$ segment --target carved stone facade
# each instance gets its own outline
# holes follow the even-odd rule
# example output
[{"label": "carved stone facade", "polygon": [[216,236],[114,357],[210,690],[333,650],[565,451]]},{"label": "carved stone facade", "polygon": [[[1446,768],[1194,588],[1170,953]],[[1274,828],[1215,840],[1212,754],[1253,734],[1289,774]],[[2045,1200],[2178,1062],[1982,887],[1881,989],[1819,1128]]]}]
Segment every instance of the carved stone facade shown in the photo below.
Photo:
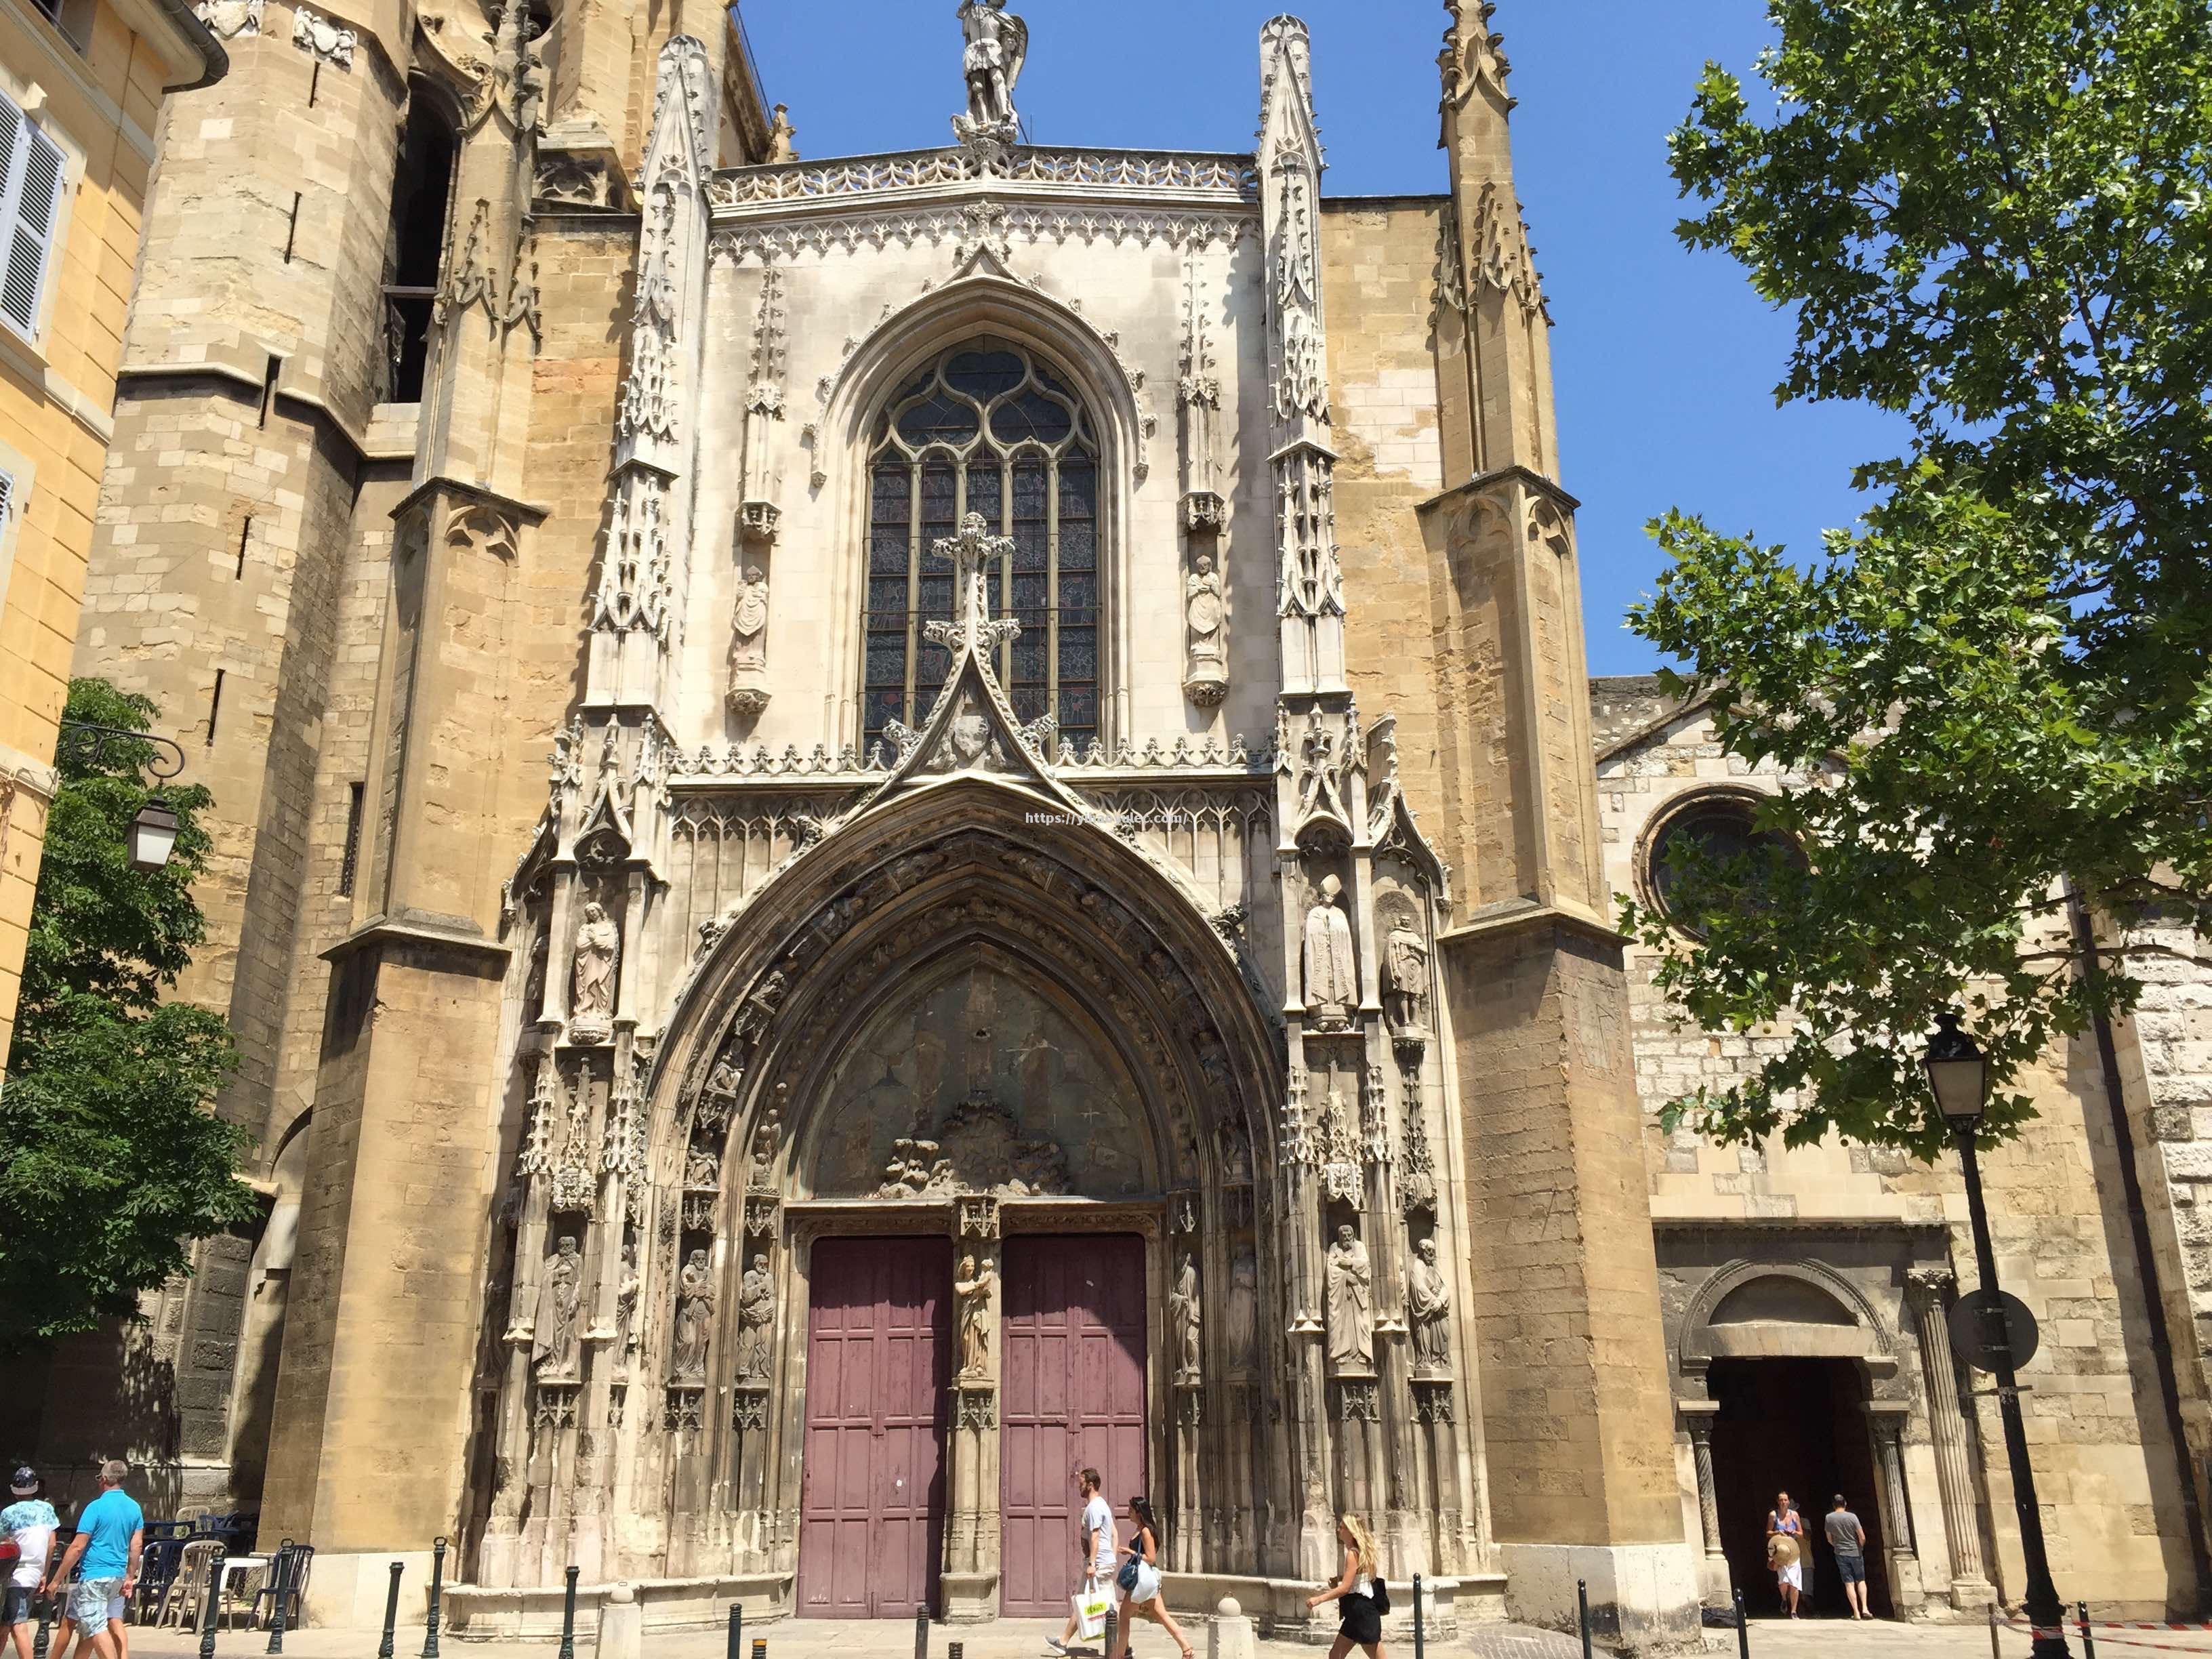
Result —
[{"label": "carved stone facade", "polygon": [[[1729,1553],[1747,1352],[1771,1323],[1848,1376],[1886,1595],[1926,1610],[2017,1586],[1981,1397],[1943,1368],[1939,1322],[1963,1257],[1948,1178],[1826,1148],[1747,1156],[1664,1140],[1650,1109],[1749,1053],[1669,1027],[1612,927],[1640,839],[1680,789],[1747,788],[1664,709],[1640,726],[1585,678],[1574,502],[1557,473],[1546,306],[1510,164],[1509,72],[1486,5],[1452,4],[1442,86],[1449,191],[1378,203],[1325,197],[1318,114],[1328,60],[1298,21],[1255,15],[1259,138],[1241,155],[1024,144],[1018,85],[1031,30],[997,0],[944,21],[951,145],[804,161],[729,29],[697,40],[623,8],[454,5],[386,17],[220,0],[232,76],[181,99],[148,220],[81,663],[183,713],[204,709],[218,854],[204,894],[215,941],[184,992],[232,1012],[246,1061],[223,1108],[259,1133],[270,1222],[156,1313],[158,1349],[234,1402],[189,1418],[193,1478],[317,1546],[317,1616],[374,1626],[388,1562],[451,1536],[448,1608],[475,1633],[545,1630],[571,1563],[586,1588],[651,1579],[656,1621],[806,1607],[824,1555],[811,1497],[845,1314],[876,1307],[933,1355],[908,1431],[943,1477],[916,1596],[955,1620],[1045,1604],[1016,1574],[1036,1355],[1070,1325],[1121,1361],[1116,1501],[1152,1493],[1171,1566],[1293,1635],[1346,1509],[1373,1525],[1390,1576],[1443,1585],[1439,1622],[1505,1612],[1565,1627],[1585,1580],[1601,1638],[1643,1648],[1687,1638]],[[2099,1540],[2062,1577],[2137,1610],[2179,1600],[2180,1437],[2204,1457],[2204,1267],[2201,942],[2157,935],[2171,973],[2120,1044],[2185,1425],[2128,1393],[2142,1273],[2116,1246],[2110,1113],[2057,1064],[2042,1137],[1990,1163],[2007,1259],[2069,1386],[2040,1393],[2063,1535]],[[1054,1245],[1112,1255],[1117,1312],[1039,1301]],[[398,221],[438,228],[422,283],[394,283],[381,256]],[[445,124],[447,199],[408,205],[432,118]],[[867,1245],[881,1279],[836,1300],[836,1264]],[[257,214],[250,239],[197,210],[228,193]],[[81,1352],[38,1387],[58,1401],[100,1363]],[[393,392],[393,316],[420,380]],[[192,623],[132,608],[151,585]]]}]

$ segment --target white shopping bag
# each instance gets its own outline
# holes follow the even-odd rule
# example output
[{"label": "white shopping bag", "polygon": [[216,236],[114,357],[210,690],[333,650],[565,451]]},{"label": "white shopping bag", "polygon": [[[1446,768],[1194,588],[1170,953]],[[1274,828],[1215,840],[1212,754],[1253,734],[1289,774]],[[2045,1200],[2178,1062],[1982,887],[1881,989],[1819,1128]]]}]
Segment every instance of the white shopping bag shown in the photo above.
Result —
[{"label": "white shopping bag", "polygon": [[1078,1625],[1078,1636],[1084,1640],[1097,1639],[1103,1636],[1107,1617],[1112,1605],[1110,1593],[1095,1579],[1086,1579],[1072,1601],[1073,1611]]}]

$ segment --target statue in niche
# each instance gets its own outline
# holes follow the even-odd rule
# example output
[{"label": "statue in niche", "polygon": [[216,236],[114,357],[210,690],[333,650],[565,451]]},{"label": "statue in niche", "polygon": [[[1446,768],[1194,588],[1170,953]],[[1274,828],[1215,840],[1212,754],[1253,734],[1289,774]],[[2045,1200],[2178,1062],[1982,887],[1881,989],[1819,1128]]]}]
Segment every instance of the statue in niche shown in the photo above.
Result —
[{"label": "statue in niche", "polygon": [[1202,1322],[1199,1276],[1193,1255],[1186,1251],[1168,1304],[1170,1327],[1175,1340],[1179,1382],[1196,1382],[1201,1377]]},{"label": "statue in niche", "polygon": [[580,1375],[579,1323],[581,1299],[582,1262],[575,1237],[563,1234],[546,1266],[538,1291],[533,1329],[532,1361],[539,1382],[577,1382]]},{"label": "statue in niche", "polygon": [[758,565],[747,566],[737,592],[729,663],[733,679],[762,675],[766,672],[766,631],[769,612],[769,585]]},{"label": "statue in niche", "polygon": [[1211,553],[1201,551],[1194,558],[1193,569],[1186,582],[1186,614],[1189,634],[1188,653],[1191,669],[1220,671],[1225,666],[1224,632],[1226,618],[1224,585]]},{"label": "statue in niche", "polygon": [[635,1312],[642,1285],[635,1239],[626,1240],[623,1252],[622,1273],[617,1289],[616,1310],[616,1354],[625,1361],[636,1346]]},{"label": "statue in niche", "polygon": [[747,1191],[755,1194],[772,1194],[775,1190],[774,1165],[780,1134],[780,1121],[772,1112],[755,1130],[748,1168]]},{"label": "statue in niche", "polygon": [[965,118],[955,122],[956,131],[963,141],[971,135],[1000,137],[1011,143],[1020,121],[1012,98],[1028,52],[1029,31],[1024,20],[1005,13],[1006,0],[964,0],[958,14],[964,38],[963,70],[970,104]]},{"label": "statue in niche", "polygon": [[769,1376],[769,1328],[774,1317],[775,1291],[765,1252],[756,1252],[741,1281],[739,1301],[739,1328],[736,1366],[738,1381],[763,1381]]},{"label": "statue in niche", "polygon": [[1217,1131],[1225,1183],[1231,1186],[1249,1184],[1252,1178],[1249,1144],[1241,1127],[1224,1121]]},{"label": "statue in niche", "polygon": [[720,1164],[719,1157],[710,1150],[693,1148],[687,1159],[684,1177],[685,1188],[698,1190],[718,1190],[720,1184]]},{"label": "statue in niche", "polygon": [[963,1378],[984,1378],[990,1374],[993,1299],[995,1283],[995,1267],[987,1256],[980,1260],[972,1253],[963,1256],[954,1289],[958,1314],[960,1375]]},{"label": "statue in niche", "polygon": [[702,1102],[698,1113],[698,1126],[712,1132],[725,1129],[733,1111],[742,1081],[742,1073],[726,1054],[718,1059],[704,1087]]},{"label": "statue in niche", "polygon": [[1386,985],[1386,1014],[1394,1030],[1410,1033],[1426,1031],[1430,994],[1429,946],[1413,918],[1401,912],[1394,916],[1384,942],[1383,958]]},{"label": "statue in niche", "polygon": [[792,163],[800,159],[795,147],[795,128],[790,119],[787,106],[779,104],[775,106],[774,119],[769,141],[768,164]]},{"label": "statue in niche", "polygon": [[599,902],[587,902],[575,938],[573,981],[572,1022],[580,1028],[605,1029],[611,1019],[615,1002],[616,975],[621,951],[620,931]]},{"label": "statue in niche", "polygon": [[1343,885],[1334,873],[1324,878],[1307,919],[1304,955],[1306,1006],[1318,1029],[1346,1030],[1360,998],[1349,921],[1339,902]]},{"label": "statue in niche", "polygon": [[693,1249],[679,1276],[678,1304],[674,1326],[671,1381],[678,1385],[703,1384],[714,1300],[714,1290],[708,1252],[703,1248]]},{"label": "statue in niche", "polygon": [[1328,727],[1322,712],[1316,709],[1310,715],[1301,743],[1300,824],[1316,816],[1332,817],[1340,822],[1346,820],[1341,790],[1338,736]]},{"label": "statue in niche", "polygon": [[1438,1264],[1438,1249],[1434,1237],[1422,1239],[1407,1274],[1407,1311],[1412,1328],[1416,1375],[1443,1375],[1449,1370],[1448,1323],[1449,1297],[1447,1280]]},{"label": "statue in niche", "polygon": [[1332,1366],[1339,1374],[1371,1375],[1374,1370],[1374,1301],[1371,1264],[1367,1249],[1349,1224],[1340,1224],[1327,1257],[1326,1277],[1328,1346]]},{"label": "statue in niche", "polygon": [[1227,1322],[1228,1346],[1231,1364],[1246,1370],[1256,1364],[1258,1275],[1255,1250],[1249,1244],[1238,1244],[1232,1259]]}]

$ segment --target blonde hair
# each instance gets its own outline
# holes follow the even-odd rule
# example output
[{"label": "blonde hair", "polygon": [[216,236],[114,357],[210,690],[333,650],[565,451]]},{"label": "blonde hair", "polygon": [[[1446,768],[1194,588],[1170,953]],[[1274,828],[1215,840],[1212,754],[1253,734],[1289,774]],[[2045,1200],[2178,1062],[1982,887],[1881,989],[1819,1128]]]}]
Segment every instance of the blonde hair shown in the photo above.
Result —
[{"label": "blonde hair", "polygon": [[1380,1566],[1379,1553],[1373,1535],[1366,1523],[1358,1516],[1346,1513],[1340,1517],[1341,1524],[1352,1536],[1359,1569],[1372,1576]]}]

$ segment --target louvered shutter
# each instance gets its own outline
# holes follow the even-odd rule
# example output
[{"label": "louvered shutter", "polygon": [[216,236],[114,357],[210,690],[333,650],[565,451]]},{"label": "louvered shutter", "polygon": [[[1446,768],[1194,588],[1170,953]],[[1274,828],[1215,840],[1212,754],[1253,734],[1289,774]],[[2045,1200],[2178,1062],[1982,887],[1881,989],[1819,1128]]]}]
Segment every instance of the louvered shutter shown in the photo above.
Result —
[{"label": "louvered shutter", "polygon": [[0,127],[8,131],[0,145],[8,162],[6,189],[0,192],[0,239],[6,247],[4,268],[0,268],[0,319],[27,340],[34,335],[46,273],[52,258],[52,234],[60,201],[64,158],[61,149],[10,106],[0,110]]},{"label": "louvered shutter", "polygon": [[4,541],[8,524],[14,507],[15,483],[12,476],[3,471],[0,471],[0,541]]}]

